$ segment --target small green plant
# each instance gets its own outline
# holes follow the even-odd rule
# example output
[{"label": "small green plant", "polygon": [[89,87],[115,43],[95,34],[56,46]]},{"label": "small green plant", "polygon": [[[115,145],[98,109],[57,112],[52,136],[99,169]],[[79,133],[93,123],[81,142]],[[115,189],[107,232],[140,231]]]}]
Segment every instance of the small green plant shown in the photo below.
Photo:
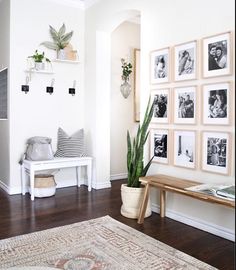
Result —
[{"label": "small green plant", "polygon": [[127,161],[128,177],[128,181],[127,186],[130,187],[140,187],[140,184],[139,177],[144,176],[145,176],[151,164],[152,160],[154,156],[151,158],[145,167],[143,162],[144,146],[145,144],[149,134],[148,127],[152,118],[153,114],[154,106],[154,101],[151,105],[150,97],[148,103],[146,110],[143,122],[141,126],[139,124],[136,136],[131,143],[131,139],[129,131],[127,131]]},{"label": "small green plant", "polygon": [[129,77],[132,72],[132,65],[131,63],[127,63],[124,58],[121,58],[122,68],[122,80],[126,80],[125,81],[129,80]]},{"label": "small green plant", "polygon": [[64,49],[69,43],[73,34],[73,31],[66,33],[66,28],[64,22],[63,24],[58,31],[50,25],[49,26],[50,29],[49,30],[51,36],[53,40],[53,42],[51,41],[46,41],[41,43],[40,45],[43,45],[49,49],[52,49],[57,51],[61,49]]},{"label": "small green plant", "polygon": [[45,54],[44,52],[40,53],[39,54],[38,50],[35,50],[35,51],[34,55],[30,56],[27,57],[30,58],[31,58],[35,61],[33,62],[40,63],[41,63],[45,60],[47,62],[51,62],[47,57],[46,59]]}]

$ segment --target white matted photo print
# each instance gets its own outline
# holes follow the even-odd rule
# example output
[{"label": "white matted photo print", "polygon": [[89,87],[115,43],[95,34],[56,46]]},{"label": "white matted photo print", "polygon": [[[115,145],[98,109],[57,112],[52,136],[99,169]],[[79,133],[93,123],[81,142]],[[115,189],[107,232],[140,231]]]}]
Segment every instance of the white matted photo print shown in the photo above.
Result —
[{"label": "white matted photo print", "polygon": [[170,78],[169,69],[170,65],[169,60],[169,48],[164,48],[164,49],[153,51],[150,54],[150,80],[151,84],[165,83],[169,82],[169,76]]},{"label": "white matted photo print", "polygon": [[189,80],[196,79],[197,77],[197,41],[192,41],[187,43],[186,43],[175,46],[174,51],[174,59],[175,65],[174,63],[175,73],[174,71],[175,77],[175,81]]},{"label": "white matted photo print", "polygon": [[174,165],[183,167],[188,168],[195,169],[196,167],[196,132],[194,131],[178,130],[174,130],[174,137],[173,135],[174,141]]},{"label": "white matted photo print", "polygon": [[174,88],[174,123],[185,124],[195,124],[197,116],[196,115],[197,89],[196,91],[197,87],[195,86],[189,86],[185,87],[182,87]]},{"label": "white matted photo print", "polygon": [[202,170],[212,172],[212,173],[229,174],[229,150],[231,146],[230,145],[230,134],[226,132],[210,132],[205,131],[207,132],[202,132],[202,166]]},{"label": "white matted photo print", "polygon": [[230,83],[228,82],[223,82],[225,83],[220,83],[203,85],[202,89],[203,103],[202,101],[203,106],[202,115],[203,124],[216,125],[228,125],[230,122],[230,116],[229,118],[231,108],[230,107],[230,101],[231,97],[230,92]]},{"label": "white matted photo print", "polygon": [[169,117],[170,111],[169,113],[170,104],[169,106],[170,101],[169,94],[169,89],[161,89],[157,90],[152,90],[151,93],[151,101],[155,102],[154,103],[154,107],[153,116],[151,122],[154,123],[168,123],[169,121]]},{"label": "white matted photo print", "polygon": [[231,32],[227,32],[225,33],[220,34],[213,36],[204,38],[202,43],[203,51],[203,77],[211,77],[227,75],[231,74],[232,57],[231,52]]},{"label": "white matted photo print", "polygon": [[156,162],[166,164],[170,163],[169,162],[169,135],[168,130],[156,129],[151,129],[150,132],[150,157],[151,159],[154,155],[153,161]]}]

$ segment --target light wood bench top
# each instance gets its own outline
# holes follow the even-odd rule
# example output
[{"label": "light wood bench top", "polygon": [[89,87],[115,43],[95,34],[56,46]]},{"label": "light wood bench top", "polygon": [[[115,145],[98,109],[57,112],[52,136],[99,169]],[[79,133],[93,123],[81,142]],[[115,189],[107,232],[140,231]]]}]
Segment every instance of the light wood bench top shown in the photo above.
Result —
[{"label": "light wood bench top", "polygon": [[160,189],[160,216],[163,217],[165,216],[165,211],[166,191],[180,194],[204,201],[218,204],[233,208],[235,208],[235,201],[222,198],[207,194],[198,192],[191,191],[185,189],[187,188],[203,184],[203,183],[186,179],[182,179],[170,176],[164,175],[154,175],[150,176],[142,177],[139,179],[142,184],[145,185],[145,189],[143,201],[141,205],[140,214],[139,213],[138,223],[143,223],[149,194],[149,187],[156,187]]}]

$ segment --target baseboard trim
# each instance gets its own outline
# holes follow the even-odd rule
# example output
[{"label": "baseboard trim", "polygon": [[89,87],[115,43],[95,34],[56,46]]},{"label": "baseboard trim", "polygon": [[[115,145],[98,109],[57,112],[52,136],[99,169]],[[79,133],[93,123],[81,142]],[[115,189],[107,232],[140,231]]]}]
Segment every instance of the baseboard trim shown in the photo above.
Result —
[{"label": "baseboard trim", "polygon": [[4,191],[10,195],[14,195],[21,194],[21,187],[13,187],[15,188],[10,187],[0,180],[0,188],[4,190]]},{"label": "baseboard trim", "polygon": [[127,173],[119,173],[121,174],[116,174],[110,175],[110,177],[111,181],[116,180],[127,179],[128,175]]},{"label": "baseboard trim", "polygon": [[[224,227],[219,226],[208,222],[206,222],[203,220],[197,219],[190,217],[178,212],[166,209],[166,217],[170,218],[177,221],[196,228],[213,234],[231,241],[235,242],[235,232],[232,230],[227,229]],[[160,209],[159,205],[155,204],[152,204],[151,207],[153,212],[158,213],[160,213]]]}]

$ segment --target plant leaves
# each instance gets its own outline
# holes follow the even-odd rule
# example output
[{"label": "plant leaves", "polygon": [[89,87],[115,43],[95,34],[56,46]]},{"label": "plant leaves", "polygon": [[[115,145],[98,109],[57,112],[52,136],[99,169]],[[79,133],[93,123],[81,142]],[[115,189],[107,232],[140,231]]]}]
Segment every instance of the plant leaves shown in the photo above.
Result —
[{"label": "plant leaves", "polygon": [[57,50],[58,48],[57,44],[54,43],[49,41],[44,41],[46,42],[43,42],[39,45],[42,45],[49,49]]},{"label": "plant leaves", "polygon": [[50,29],[50,31],[49,29],[52,38],[55,43],[57,43],[59,40],[58,34],[56,30],[51,26],[49,24]]},{"label": "plant leaves", "polygon": [[68,43],[70,40],[73,34],[73,31],[70,32],[62,36],[61,37],[60,41],[64,43]]},{"label": "plant leaves", "polygon": [[66,28],[64,22],[63,24],[59,30],[58,33],[59,38],[60,37],[65,34]]}]

